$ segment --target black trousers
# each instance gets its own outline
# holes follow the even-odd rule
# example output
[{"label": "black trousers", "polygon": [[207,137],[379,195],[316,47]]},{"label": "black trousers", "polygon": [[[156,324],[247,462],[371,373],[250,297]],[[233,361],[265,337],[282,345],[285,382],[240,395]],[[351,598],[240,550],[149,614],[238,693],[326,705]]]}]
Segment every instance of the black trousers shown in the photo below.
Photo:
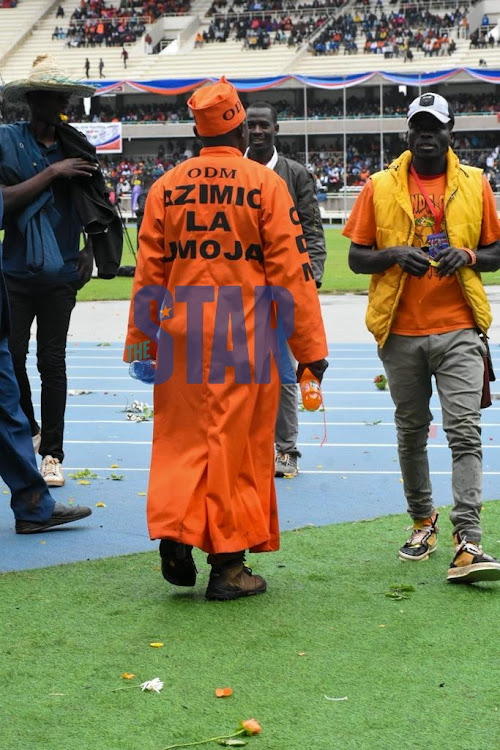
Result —
[{"label": "black trousers", "polygon": [[9,347],[20,392],[20,404],[29,422],[32,436],[40,431],[39,424],[35,418],[30,384],[26,368],[31,326],[35,318],[37,323],[37,367],[41,377],[41,438],[40,453],[42,457],[50,455],[62,462],[64,457],[63,446],[64,420],[67,391],[66,362],[66,345],[71,313],[75,305],[78,283],[65,283],[49,285],[33,281],[6,277],[11,309],[11,332],[9,336]]}]

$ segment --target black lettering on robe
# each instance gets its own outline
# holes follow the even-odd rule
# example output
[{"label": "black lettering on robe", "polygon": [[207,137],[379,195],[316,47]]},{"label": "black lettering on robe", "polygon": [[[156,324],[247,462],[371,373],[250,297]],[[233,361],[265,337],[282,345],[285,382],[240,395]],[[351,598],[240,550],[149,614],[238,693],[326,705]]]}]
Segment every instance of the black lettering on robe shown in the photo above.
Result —
[{"label": "black lettering on robe", "polygon": [[244,199],[245,191],[244,187],[239,186],[241,187],[237,187],[236,194],[235,205],[242,206],[244,203]]},{"label": "black lettering on robe", "polygon": [[220,174],[221,178],[231,179],[235,179],[236,177],[236,169],[234,169],[228,170],[224,167],[221,168],[221,172]]},{"label": "black lettering on robe", "polygon": [[196,215],[194,211],[186,211],[186,227],[187,231],[207,231],[207,225],[196,225]]},{"label": "black lettering on robe", "polygon": [[163,262],[171,262],[178,256],[184,259],[188,257],[191,259],[196,259],[196,241],[191,239],[186,241],[184,247],[181,242],[177,242],[173,241],[169,243],[170,250],[171,252],[169,256],[165,255],[162,257]]},{"label": "black lettering on robe", "polygon": [[300,225],[300,220],[296,206],[292,206],[289,211],[289,215],[291,222],[295,225]]},{"label": "black lettering on robe", "polygon": [[211,184],[210,187],[210,203],[224,204],[225,202],[227,205],[231,204],[232,200],[233,191],[234,189],[232,185],[226,185],[222,186],[218,184]]},{"label": "black lettering on robe", "polygon": [[261,192],[259,189],[253,189],[248,192],[247,201],[249,207],[257,209],[260,208],[261,204],[260,198]]},{"label": "black lettering on robe", "polygon": [[210,226],[209,231],[213,231],[217,229],[221,229],[225,232],[230,232],[231,230],[226,214],[221,211],[216,213]]},{"label": "black lettering on robe", "polygon": [[171,205],[173,205],[172,196],[172,191],[171,189],[167,189],[165,190],[164,191],[164,206],[167,207]]},{"label": "black lettering on robe", "polygon": [[177,254],[177,243],[175,242],[171,242],[169,243],[170,251],[170,255],[166,255],[166,254],[162,257],[162,261],[165,263],[170,262],[174,260]]},{"label": "black lettering on robe", "polygon": [[249,245],[245,252],[245,260],[247,261],[251,260],[255,260],[259,262],[263,262],[263,254],[262,247],[259,245],[254,243]]},{"label": "black lettering on robe", "polygon": [[302,253],[307,252],[307,242],[305,236],[302,234],[296,237],[296,243],[299,253]]},{"label": "black lettering on robe", "polygon": [[304,263],[303,265],[302,263],[302,268],[304,275],[306,281],[313,280],[314,280],[313,270],[311,265],[309,264],[311,263]]},{"label": "black lettering on robe", "polygon": [[181,191],[174,201],[175,205],[180,205],[191,204],[195,203],[195,198],[190,198],[186,197],[196,188],[195,184],[187,185],[176,186],[175,191]]},{"label": "black lettering on robe", "polygon": [[238,260],[242,258],[242,254],[243,254],[241,242],[238,240],[235,241],[234,253],[232,254],[231,254],[227,252],[224,253],[224,257],[229,260]]},{"label": "black lettering on robe", "polygon": [[183,247],[180,241],[177,242],[177,251],[178,257],[183,258],[196,259],[196,241],[192,239],[188,239]]},{"label": "black lettering on robe", "polygon": [[[211,259],[219,256],[220,250],[220,245],[217,241],[213,240],[206,240],[201,243],[200,248],[200,256],[205,259]],[[212,248],[212,251],[210,252],[209,248]]]},{"label": "black lettering on robe", "polygon": [[204,183],[200,183],[202,184],[199,184],[199,203],[202,204],[207,204],[208,202],[208,185]]}]

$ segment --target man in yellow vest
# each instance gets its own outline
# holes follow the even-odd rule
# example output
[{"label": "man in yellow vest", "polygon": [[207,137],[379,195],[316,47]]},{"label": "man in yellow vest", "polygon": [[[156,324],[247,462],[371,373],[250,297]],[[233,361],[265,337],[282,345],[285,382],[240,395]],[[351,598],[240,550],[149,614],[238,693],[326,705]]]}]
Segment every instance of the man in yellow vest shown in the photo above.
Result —
[{"label": "man in yellow vest", "polygon": [[500,562],[484,553],[481,547],[482,463],[480,412],[485,374],[486,334],[491,322],[491,310],[478,272],[500,269],[500,225],[491,188],[479,169],[461,164],[452,149],[454,116],[447,100],[431,91],[413,100],[408,111],[408,149],[385,170],[372,176],[359,197],[343,232],[351,241],[348,264],[354,272],[372,274],[366,322],[377,342],[395,406],[399,459],[413,532],[398,553],[403,560],[425,560],[436,549],[438,529],[427,458],[427,438],[432,415],[429,409],[433,375],[442,407],[442,422],[452,454],[452,489],[454,502],[451,514],[455,554],[446,578],[453,583],[500,579]]}]

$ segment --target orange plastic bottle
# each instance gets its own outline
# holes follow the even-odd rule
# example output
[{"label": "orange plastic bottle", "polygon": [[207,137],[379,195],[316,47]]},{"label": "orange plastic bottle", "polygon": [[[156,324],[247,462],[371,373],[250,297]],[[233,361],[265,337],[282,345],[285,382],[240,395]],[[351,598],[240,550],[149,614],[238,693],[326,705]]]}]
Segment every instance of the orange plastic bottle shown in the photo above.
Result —
[{"label": "orange plastic bottle", "polygon": [[302,374],[300,381],[300,386],[302,398],[302,402],[305,409],[309,411],[314,411],[318,409],[322,403],[322,396],[320,382],[314,375],[309,368],[306,368]]}]

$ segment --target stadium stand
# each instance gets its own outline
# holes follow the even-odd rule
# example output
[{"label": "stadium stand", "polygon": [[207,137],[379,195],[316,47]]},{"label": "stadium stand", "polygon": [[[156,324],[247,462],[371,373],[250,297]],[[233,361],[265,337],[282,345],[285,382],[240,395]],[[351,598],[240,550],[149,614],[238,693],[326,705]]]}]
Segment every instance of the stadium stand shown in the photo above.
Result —
[{"label": "stadium stand", "polygon": [[[348,66],[349,73],[371,70],[400,70],[403,62],[405,71],[440,70],[450,67],[450,45],[456,46],[451,60],[454,67],[478,67],[481,59],[489,69],[500,69],[497,17],[490,13],[487,28],[482,25],[483,15],[477,5],[468,12],[470,36],[478,32],[478,39],[493,37],[495,43],[471,48],[471,40],[465,33],[462,23],[466,6],[462,3],[415,2],[402,4],[402,11],[390,0],[373,0],[369,14],[352,0],[328,10],[301,3],[299,11],[270,11],[234,12],[238,6],[217,11],[217,18],[237,18],[247,23],[260,17],[271,27],[289,17],[292,26],[301,26],[300,44],[274,43],[275,32],[270,34],[272,43],[265,49],[257,45],[250,45],[230,34],[226,40],[210,44],[201,41],[216,19],[210,14],[211,0],[193,0],[189,16],[182,0],[171,0],[179,10],[175,14],[154,19],[151,9],[162,4],[135,2],[121,6],[125,25],[145,23],[145,32],[141,40],[126,42],[129,56],[126,77],[120,50],[104,46],[66,48],[67,38],[54,38],[55,27],[68,29],[71,15],[75,9],[75,0],[62,0],[51,4],[52,11],[39,22],[28,40],[1,58],[3,78],[9,80],[23,74],[40,49],[51,48],[58,57],[63,54],[71,73],[84,76],[84,63],[88,55],[91,63],[90,78],[98,78],[98,58],[103,57],[105,77],[111,79],[130,77],[149,79],[199,76],[201,71],[211,76],[231,73],[232,77],[258,76],[293,72],[308,75],[343,74]],[[356,29],[357,54],[348,54],[348,64],[343,53],[317,56],[311,53],[317,38],[340,17],[339,24],[346,26],[345,18],[352,19],[348,23]],[[413,60],[404,59],[404,30],[400,29],[394,41],[378,47],[380,54],[363,54],[367,33],[377,36],[384,33],[381,19],[387,18],[393,31],[402,16],[412,36],[408,44]],[[426,52],[418,35],[426,36],[431,30],[436,35],[431,38],[450,40],[441,45],[438,54]],[[33,0],[21,0],[17,8],[5,12],[20,13],[23,5],[33,5]],[[55,17],[58,4],[65,10],[64,20]],[[253,6],[266,5],[266,0],[253,0]],[[84,27],[87,20],[83,18],[72,22]],[[274,0],[273,7],[285,4],[287,0]],[[115,23],[116,17],[106,19],[105,24]],[[325,22],[314,28],[318,18]],[[412,11],[412,7],[429,10]],[[285,34],[285,41],[290,35],[289,29]],[[157,50],[161,54],[145,54]],[[144,42],[147,35],[151,43]]]},{"label": "stadium stand", "polygon": [[[0,67],[4,81],[24,77],[38,53],[49,51],[76,77],[86,78],[85,61],[89,58],[89,80],[99,80],[98,63],[102,57],[105,82],[121,82],[108,96],[94,98],[88,117],[80,104],[71,112],[73,121],[123,122],[123,155],[112,169],[124,170],[125,188],[144,173],[166,169],[196,149],[186,102],[192,88],[190,83],[176,95],[160,96],[148,91],[139,95],[126,81],[153,82],[164,79],[195,80],[226,74],[232,80],[272,76],[362,76],[381,70],[385,76],[362,81],[345,92],[347,121],[344,117],[343,87],[306,87],[298,80],[287,79],[277,88],[264,86],[265,92],[241,93],[245,102],[264,97],[274,103],[280,114],[280,149],[306,162],[315,175],[327,218],[339,213],[339,200],[346,206],[370,172],[378,169],[403,147],[398,139],[405,128],[403,114],[409,101],[426,87],[425,74],[436,74],[432,87],[453,101],[457,114],[456,135],[461,141],[461,158],[486,168],[494,186],[500,185],[498,119],[500,97],[496,95],[500,78],[500,4],[495,0],[480,0],[470,6],[459,0],[306,0],[296,5],[289,0],[191,0],[170,0],[166,3],[143,0],[109,0],[63,0],[47,3],[42,0],[20,0],[16,8],[0,9],[0,31],[5,37]],[[420,84],[392,82],[390,76],[417,76],[424,77]],[[462,68],[485,71],[484,79],[473,80]],[[127,69],[121,53],[124,47],[128,53]],[[7,117],[22,116],[22,112],[10,112]],[[123,164],[133,165],[130,176]],[[317,54],[317,42],[326,46]],[[348,165],[344,175],[344,154]],[[307,121],[303,116],[307,101]]]},{"label": "stadium stand", "polygon": [[0,56],[0,74],[6,80],[10,80],[4,69],[5,59],[16,50],[20,50],[36,24],[54,5],[53,0],[24,0],[13,6],[10,0],[9,3],[0,3],[0,48],[2,52]]}]

